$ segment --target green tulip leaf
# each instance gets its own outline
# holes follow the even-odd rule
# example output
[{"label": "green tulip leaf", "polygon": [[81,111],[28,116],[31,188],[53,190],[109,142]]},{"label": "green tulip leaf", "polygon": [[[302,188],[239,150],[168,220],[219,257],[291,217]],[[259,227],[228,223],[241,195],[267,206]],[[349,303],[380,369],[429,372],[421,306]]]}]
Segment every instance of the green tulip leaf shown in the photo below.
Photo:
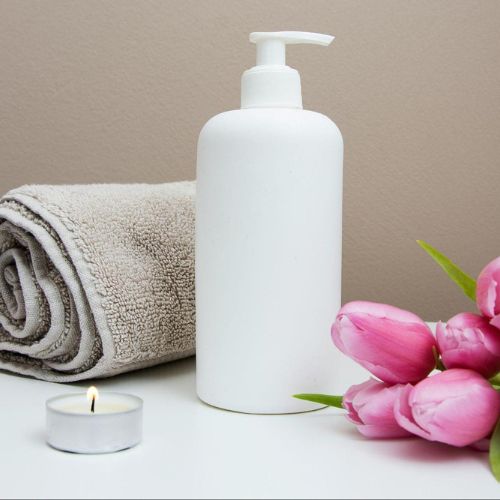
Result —
[{"label": "green tulip leaf", "polygon": [[298,394],[293,396],[295,398],[312,402],[317,403],[328,406],[336,407],[337,408],[344,409],[342,404],[343,400],[343,396],[336,396],[320,394]]},{"label": "green tulip leaf", "polygon": [[417,242],[435,261],[446,273],[463,291],[472,301],[476,301],[476,283],[474,279],[464,272],[454,263],[448,258],[430,245],[422,240],[417,240]]},{"label": "green tulip leaf", "polygon": [[490,464],[494,476],[500,483],[500,419],[497,423],[492,436],[490,444],[489,456]]}]

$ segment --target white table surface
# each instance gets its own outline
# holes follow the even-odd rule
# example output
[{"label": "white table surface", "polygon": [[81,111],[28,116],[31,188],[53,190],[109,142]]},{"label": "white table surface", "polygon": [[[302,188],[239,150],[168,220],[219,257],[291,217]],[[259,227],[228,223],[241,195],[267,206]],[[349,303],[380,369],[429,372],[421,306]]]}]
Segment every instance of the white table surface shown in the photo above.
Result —
[{"label": "white table surface", "polygon": [[74,455],[50,449],[44,442],[45,400],[58,394],[85,390],[89,382],[64,385],[48,383],[0,372],[1,413],[0,418],[0,498],[361,498],[500,498],[500,486],[493,478],[488,468],[487,453],[459,449],[415,439],[387,441],[371,441],[364,438],[344,419],[340,410],[328,409],[298,415],[268,416],[244,415],[218,410],[201,403],[195,395],[195,359],[185,360],[104,380],[94,381],[99,388],[133,393],[144,399],[144,441],[134,449],[107,455]]}]

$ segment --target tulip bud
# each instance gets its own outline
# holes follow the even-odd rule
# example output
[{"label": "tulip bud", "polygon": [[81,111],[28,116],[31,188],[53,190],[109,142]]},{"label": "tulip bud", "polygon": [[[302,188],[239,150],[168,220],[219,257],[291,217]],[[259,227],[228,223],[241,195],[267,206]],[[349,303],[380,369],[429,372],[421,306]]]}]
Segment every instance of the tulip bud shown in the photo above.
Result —
[{"label": "tulip bud", "polygon": [[357,301],[346,304],[342,307],[331,330],[332,339],[336,346],[343,352],[368,370],[374,375],[383,381],[390,384],[405,383],[415,383],[426,377],[435,367],[435,359],[434,350],[436,343],[431,331],[424,321],[412,313],[392,306],[370,302]]},{"label": "tulip bud", "polygon": [[500,371],[500,330],[490,325],[488,320],[482,316],[471,313],[460,313],[453,317],[445,324],[439,322],[436,329],[437,340],[443,363],[446,368],[466,368],[476,371],[485,377],[490,378]]},{"label": "tulip bud", "polygon": [[382,382],[371,379],[363,383],[350,387],[344,396],[343,400],[343,404],[348,413],[347,417],[351,422],[355,424],[360,432],[367,437],[372,438],[396,438],[410,436],[412,434],[400,427],[395,418],[394,413],[394,404],[399,395],[402,385],[390,386]]},{"label": "tulip bud", "polygon": [[500,257],[498,257],[492,261],[481,271],[477,280],[476,289],[476,300],[478,308],[486,317],[491,318],[491,324],[499,328],[500,328],[500,298]]},{"label": "tulip bud", "polygon": [[485,379],[474,371],[463,369],[451,369],[430,377],[418,383],[415,387],[408,385],[400,391],[394,407],[395,417],[400,426],[414,434],[430,441],[437,441],[459,447],[468,446],[485,438],[490,434],[498,419],[500,411],[500,396]]}]

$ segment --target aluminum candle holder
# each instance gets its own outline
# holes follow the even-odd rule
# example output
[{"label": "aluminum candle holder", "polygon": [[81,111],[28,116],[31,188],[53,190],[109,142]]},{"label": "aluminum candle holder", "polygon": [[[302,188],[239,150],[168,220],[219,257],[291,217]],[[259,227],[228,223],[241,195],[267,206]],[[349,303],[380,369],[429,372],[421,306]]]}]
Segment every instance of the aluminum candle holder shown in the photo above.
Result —
[{"label": "aluminum candle holder", "polygon": [[138,397],[131,395],[112,392],[104,392],[99,394],[95,388],[91,387],[87,393],[71,394],[51,398],[46,403],[46,435],[47,443],[54,448],[64,451],[86,454],[97,454],[114,452],[132,447],[140,443],[142,436],[142,415],[143,401]]}]

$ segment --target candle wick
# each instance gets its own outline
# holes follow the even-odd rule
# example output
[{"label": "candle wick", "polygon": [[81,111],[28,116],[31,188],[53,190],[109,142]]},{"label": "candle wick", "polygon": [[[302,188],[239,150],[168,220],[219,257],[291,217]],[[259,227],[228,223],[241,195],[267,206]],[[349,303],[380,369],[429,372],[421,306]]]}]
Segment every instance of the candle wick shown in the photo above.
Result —
[{"label": "candle wick", "polygon": [[92,398],[91,407],[91,413],[94,413],[95,411],[95,399],[96,401],[95,394]]}]

